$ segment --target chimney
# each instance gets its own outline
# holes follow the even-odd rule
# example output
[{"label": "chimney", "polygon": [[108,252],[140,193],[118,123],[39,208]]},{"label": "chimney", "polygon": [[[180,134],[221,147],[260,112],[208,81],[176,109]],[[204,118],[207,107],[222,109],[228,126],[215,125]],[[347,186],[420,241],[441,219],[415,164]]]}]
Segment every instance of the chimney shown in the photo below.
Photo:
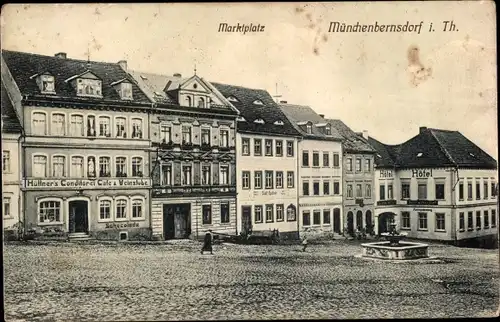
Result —
[{"label": "chimney", "polygon": [[325,115],[323,114],[319,114],[320,117],[324,119]]},{"label": "chimney", "polygon": [[119,61],[118,62],[118,63],[123,70],[126,71],[127,71],[127,60],[121,60]]},{"label": "chimney", "polygon": [[283,104],[287,104],[287,101],[285,100],[281,100],[280,103]]},{"label": "chimney", "polygon": [[58,52],[60,53],[56,53],[55,56],[55,57],[63,59],[66,59],[67,58],[67,54],[63,52]]},{"label": "chimney", "polygon": [[368,137],[368,132],[367,130],[363,130],[362,133],[362,137],[367,140],[368,140],[369,136]]},{"label": "chimney", "polygon": [[427,130],[427,127],[420,127],[419,130],[420,135],[422,133],[426,130]]},{"label": "chimney", "polygon": [[173,76],[176,77],[181,78],[182,76],[182,74],[178,73],[174,73]]}]

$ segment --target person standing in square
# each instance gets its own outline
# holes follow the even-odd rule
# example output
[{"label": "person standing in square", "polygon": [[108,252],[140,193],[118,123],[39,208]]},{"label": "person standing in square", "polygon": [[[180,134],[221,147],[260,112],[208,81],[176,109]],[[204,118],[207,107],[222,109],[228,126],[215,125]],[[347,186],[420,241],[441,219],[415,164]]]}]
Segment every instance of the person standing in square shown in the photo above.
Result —
[{"label": "person standing in square", "polygon": [[203,248],[202,246],[201,253],[202,255],[204,252],[205,251],[210,251],[210,255],[211,253],[213,256],[212,241],[212,237],[211,230],[207,230],[209,231],[205,234]]}]

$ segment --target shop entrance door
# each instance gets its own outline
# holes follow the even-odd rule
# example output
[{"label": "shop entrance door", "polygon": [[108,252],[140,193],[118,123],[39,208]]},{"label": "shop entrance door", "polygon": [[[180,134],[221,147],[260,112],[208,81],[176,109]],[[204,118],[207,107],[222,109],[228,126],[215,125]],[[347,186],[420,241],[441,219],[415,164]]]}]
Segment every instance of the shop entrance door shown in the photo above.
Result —
[{"label": "shop entrance door", "polygon": [[190,211],[191,207],[190,204],[164,204],[163,209],[164,239],[177,239],[188,238],[191,233],[191,215]]},{"label": "shop entrance door", "polygon": [[70,233],[88,233],[88,202],[84,200],[69,201],[69,229]]}]

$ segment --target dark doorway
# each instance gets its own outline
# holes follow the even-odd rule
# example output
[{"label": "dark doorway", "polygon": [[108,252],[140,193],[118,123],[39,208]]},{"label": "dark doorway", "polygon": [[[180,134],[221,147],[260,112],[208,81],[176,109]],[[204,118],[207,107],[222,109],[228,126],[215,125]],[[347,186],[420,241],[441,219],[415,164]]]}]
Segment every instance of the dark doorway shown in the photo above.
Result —
[{"label": "dark doorway", "polygon": [[367,233],[371,234],[373,231],[372,218],[372,214],[370,210],[367,210],[366,215],[365,213],[365,217],[366,223]]},{"label": "dark doorway", "polygon": [[384,233],[389,231],[389,225],[395,217],[395,215],[396,214],[387,212],[379,215],[378,220],[378,234]]},{"label": "dark doorway", "polygon": [[360,230],[363,228],[363,216],[362,211],[358,210],[360,211],[357,211],[356,218],[356,228]]},{"label": "dark doorway", "polygon": [[164,239],[177,239],[188,238],[191,233],[191,214],[190,212],[191,208],[190,204],[163,204],[163,216],[164,218],[163,223]]},{"label": "dark doorway", "polygon": [[339,208],[335,208],[333,212],[333,231],[340,234],[341,232],[341,221],[340,210]]},{"label": "dark doorway", "polygon": [[355,234],[354,233],[354,216],[352,212],[350,210],[347,215],[347,233],[351,235]]},{"label": "dark doorway", "polygon": [[69,201],[69,229],[70,233],[88,233],[88,202],[84,200]]},{"label": "dark doorway", "polygon": [[242,233],[243,235],[247,235],[251,233],[252,231],[252,225],[251,206],[242,206]]}]

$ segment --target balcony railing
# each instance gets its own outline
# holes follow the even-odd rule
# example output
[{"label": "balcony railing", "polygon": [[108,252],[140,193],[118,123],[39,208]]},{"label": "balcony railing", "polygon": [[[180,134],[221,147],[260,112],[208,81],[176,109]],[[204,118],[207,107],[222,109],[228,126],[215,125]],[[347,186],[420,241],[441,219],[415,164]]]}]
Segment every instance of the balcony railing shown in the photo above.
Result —
[{"label": "balcony railing", "polygon": [[154,185],[153,188],[152,193],[154,197],[167,196],[181,196],[204,195],[236,195],[236,187],[232,185],[216,185],[208,186],[204,185],[194,186],[166,186]]}]

